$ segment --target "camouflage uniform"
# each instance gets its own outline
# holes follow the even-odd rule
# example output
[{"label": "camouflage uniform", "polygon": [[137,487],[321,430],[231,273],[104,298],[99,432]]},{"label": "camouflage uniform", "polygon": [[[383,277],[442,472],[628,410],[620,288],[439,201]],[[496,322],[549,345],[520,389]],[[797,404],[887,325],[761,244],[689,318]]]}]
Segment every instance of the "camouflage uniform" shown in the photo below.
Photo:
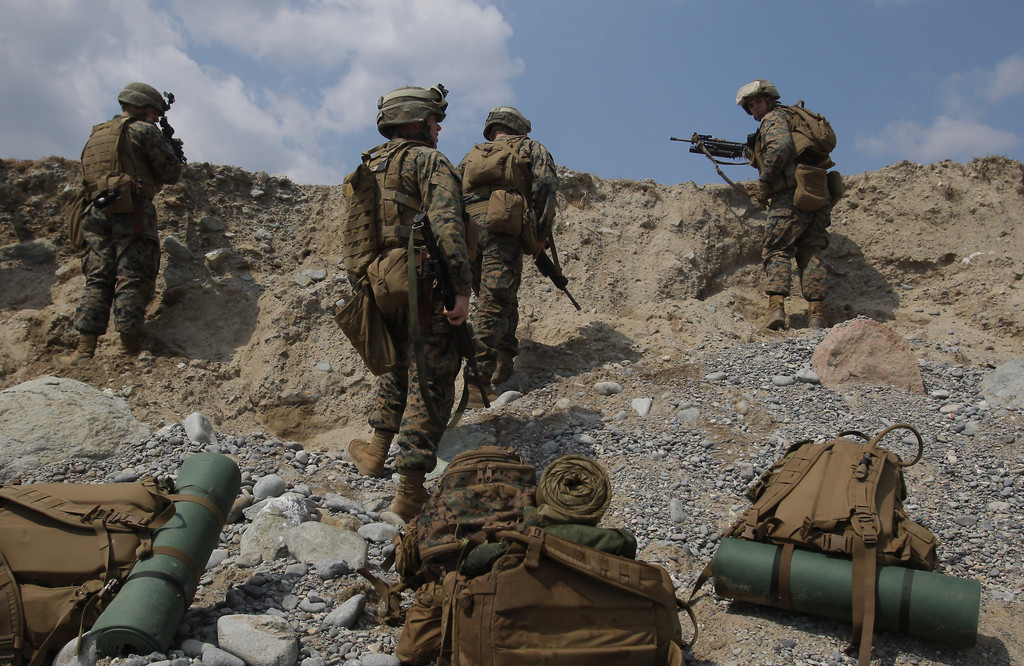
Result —
[{"label": "camouflage uniform", "polygon": [[[422,202],[438,245],[448,262],[453,287],[458,294],[468,296],[471,292],[472,275],[468,259],[460,179],[450,161],[436,149],[420,144],[408,149],[400,168],[400,192]],[[417,364],[414,360],[378,378],[376,402],[368,422],[374,429],[397,434],[396,440],[399,450],[395,466],[401,469],[430,471],[435,467],[437,447],[445,428],[431,419],[420,386]],[[451,413],[455,395],[455,381],[462,363],[454,342],[453,330],[444,314],[440,293],[435,288],[420,286],[418,306],[423,312],[421,328],[424,354],[429,375],[426,382],[433,397],[432,407],[443,420]],[[406,359],[416,359],[409,329],[410,308],[406,306],[385,316],[393,339],[397,347],[406,347]],[[386,143],[380,152],[390,152],[399,140]]]},{"label": "camouflage uniform", "polygon": [[762,256],[766,277],[766,293],[789,296],[791,280],[791,259],[796,259],[804,298],[809,301],[823,301],[826,296],[826,271],[821,255],[829,243],[827,228],[831,222],[831,202],[814,211],[805,211],[794,207],[796,151],[787,114],[781,108],[773,108],[762,118],[753,152],[753,164],[758,168],[761,188],[771,193],[767,224],[764,230]]},{"label": "camouflage uniform", "polygon": [[[486,230],[486,212],[472,217],[479,230],[478,253],[476,264],[479,281],[478,297],[473,317],[477,364],[485,381],[493,375],[499,351],[514,357],[519,354],[519,341],[516,335],[519,320],[518,307],[518,291],[522,281],[524,248],[521,236]],[[540,219],[550,200],[553,211],[558,184],[554,161],[549,151],[538,141],[527,138],[522,141],[519,153],[530,161],[532,178],[530,204],[536,218],[538,240],[543,242],[549,234],[551,219]],[[498,136],[495,141],[520,140],[518,135]],[[464,162],[460,166],[460,174],[464,169]]]},{"label": "camouflage uniform", "polygon": [[83,335],[101,335],[106,332],[112,307],[116,332],[135,334],[142,333],[146,308],[154,296],[160,260],[160,253],[156,213],[152,198],[164,185],[178,182],[183,167],[170,144],[155,124],[143,121],[131,121],[127,128],[128,158],[145,164],[155,182],[143,183],[138,196],[141,200],[141,214],[132,213],[109,215],[90,208],[83,221],[83,234],[86,248],[81,267],[87,281],[76,312],[74,327]]}]

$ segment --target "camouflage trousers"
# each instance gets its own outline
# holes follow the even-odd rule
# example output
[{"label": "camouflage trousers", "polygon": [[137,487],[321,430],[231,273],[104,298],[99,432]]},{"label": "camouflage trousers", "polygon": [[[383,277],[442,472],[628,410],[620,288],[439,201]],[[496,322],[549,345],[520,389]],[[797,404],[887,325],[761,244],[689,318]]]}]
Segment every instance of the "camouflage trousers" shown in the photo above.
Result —
[{"label": "camouflage trousers", "polygon": [[74,326],[81,334],[102,335],[106,332],[112,309],[115,329],[118,333],[141,333],[144,327],[146,308],[154,297],[160,262],[160,249],[157,231],[156,214],[152,202],[146,201],[139,225],[139,234],[133,227],[132,214],[106,215],[92,210],[83,219],[83,230],[86,252],[82,260],[82,270],[86,281],[82,297],[76,310]]},{"label": "camouflage trousers", "polygon": [[[397,468],[430,471],[435,467],[437,446],[445,430],[444,426],[451,414],[455,396],[455,383],[461,364],[450,325],[444,316],[440,297],[436,295],[430,307],[429,323],[421,328],[429,397],[422,394],[419,377],[421,370],[416,361],[416,351],[409,332],[409,306],[384,316],[396,345],[406,347],[409,363],[377,378],[375,405],[368,419],[371,428],[397,433],[395,441],[399,448],[396,460]],[[434,423],[428,411],[427,399],[443,424]]]},{"label": "camouflage trousers", "polygon": [[793,205],[794,190],[788,190],[772,196],[763,238],[762,257],[766,278],[766,293],[789,296],[791,283],[791,261],[796,259],[803,297],[809,301],[823,301],[827,294],[827,271],[821,255],[829,243],[827,228],[831,222],[831,206],[827,204],[816,211],[802,211]]},{"label": "camouflage trousers", "polygon": [[491,232],[481,228],[479,235],[479,291],[473,316],[473,327],[475,331],[476,362],[483,377],[489,378],[495,369],[498,351],[503,351],[515,357],[519,350],[519,341],[516,335],[519,319],[519,308],[518,293],[522,279],[524,255],[521,238],[517,235]]}]

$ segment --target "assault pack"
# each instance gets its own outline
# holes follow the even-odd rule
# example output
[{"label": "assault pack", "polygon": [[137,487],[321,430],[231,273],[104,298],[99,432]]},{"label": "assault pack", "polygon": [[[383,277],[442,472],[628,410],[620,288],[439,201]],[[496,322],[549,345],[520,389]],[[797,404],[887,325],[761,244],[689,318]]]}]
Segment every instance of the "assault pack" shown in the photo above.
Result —
[{"label": "assault pack", "polygon": [[787,114],[791,122],[793,139],[796,146],[798,160],[816,165],[829,159],[830,154],[837,144],[836,135],[829,122],[825,117],[805,107],[802,99],[794,105],[779,105]]},{"label": "assault pack", "polygon": [[463,160],[463,190],[467,213],[473,218],[486,213],[486,227],[489,231],[517,235],[523,232],[523,224],[532,224],[532,175],[530,159],[522,153],[522,147],[528,137],[524,135],[514,135],[475,145]]},{"label": "assault pack", "polygon": [[[791,446],[747,493],[753,504],[722,536],[782,546],[772,569],[779,572],[775,596],[786,607],[794,549],[813,551],[852,559],[852,595],[853,643],[860,645],[860,664],[869,664],[875,615],[875,585],[877,564],[933,571],[936,563],[936,538],[929,529],[909,518],[902,505],[907,493],[902,469],[918,462],[923,454],[923,441],[916,428],[902,423],[885,428],[872,439],[856,431],[843,431],[838,438],[825,443],[802,441]],[[917,439],[918,453],[909,463],[877,444],[887,433],[899,428],[911,430]],[[712,576],[712,564],[707,566],[694,585],[693,594]],[[853,436],[866,441],[858,442],[847,437]]]},{"label": "assault pack", "polygon": [[625,530],[602,529],[588,524],[556,524],[541,528],[538,524],[536,471],[514,449],[487,446],[461,453],[448,465],[428,503],[404,536],[396,537],[395,566],[402,583],[390,586],[367,576],[387,600],[391,620],[401,619],[398,592],[405,587],[416,587],[415,602],[406,612],[396,654],[405,664],[494,665],[533,663],[585,664],[604,663],[677,666],[683,663],[682,653],[692,642],[683,642],[678,617],[679,608],[686,610],[697,627],[689,606],[675,598],[672,580],[663,568],[635,560],[636,539]]},{"label": "assault pack", "polygon": [[152,534],[175,515],[175,507],[166,489],[159,487],[152,477],[138,483],[96,484],[67,484],[47,483],[0,487],[0,619],[0,663],[42,665],[48,654],[89,628],[106,608],[138,559],[153,552]]}]

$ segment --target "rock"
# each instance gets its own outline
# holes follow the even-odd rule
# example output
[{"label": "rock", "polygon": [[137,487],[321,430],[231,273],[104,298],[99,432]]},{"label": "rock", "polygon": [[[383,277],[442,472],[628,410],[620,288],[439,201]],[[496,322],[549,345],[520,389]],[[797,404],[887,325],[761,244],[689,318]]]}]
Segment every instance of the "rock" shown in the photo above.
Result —
[{"label": "rock", "polygon": [[622,393],[623,388],[619,383],[608,381],[599,382],[594,385],[594,389],[599,395],[606,396],[614,395]]},{"label": "rock", "polygon": [[242,659],[247,666],[293,666],[298,659],[299,646],[296,634],[289,623],[282,618],[269,615],[227,615],[219,618],[217,622],[217,635],[220,648]]},{"label": "rock", "polygon": [[1024,409],[1024,355],[1013,359],[999,366],[985,377],[980,384],[981,394],[991,406],[1015,409]]},{"label": "rock", "polygon": [[876,385],[890,385],[912,392],[924,394],[923,380],[915,358],[905,340],[888,326],[870,319],[860,318],[835,326],[815,349],[811,361],[812,370],[818,375],[825,386],[832,388],[844,383],[856,383]]},{"label": "rock", "polygon": [[269,474],[260,478],[255,484],[253,488],[253,493],[256,499],[262,500],[283,495],[287,488],[287,485],[283,478],[276,474]]},{"label": "rock", "polygon": [[345,559],[355,570],[364,567],[367,562],[367,545],[363,537],[355,533],[318,522],[306,522],[287,531],[284,540],[289,553],[299,561],[310,563],[332,558]]},{"label": "rock", "polygon": [[647,416],[650,412],[654,400],[650,398],[637,398],[631,401],[631,407],[641,416]]},{"label": "rock", "polygon": [[217,439],[212,425],[208,418],[199,412],[194,412],[185,419],[183,424],[187,435],[194,442],[200,444],[217,444]]},{"label": "rock", "polygon": [[148,437],[152,429],[135,419],[124,399],[103,393],[84,383],[69,379],[53,377],[42,377],[0,391],[0,482],[32,472],[42,465],[70,459],[102,459],[111,456],[123,442]]},{"label": "rock", "polygon": [[329,614],[324,621],[325,625],[334,627],[349,628],[356,622],[365,609],[366,601],[366,596],[363,594],[357,594],[347,600]]}]

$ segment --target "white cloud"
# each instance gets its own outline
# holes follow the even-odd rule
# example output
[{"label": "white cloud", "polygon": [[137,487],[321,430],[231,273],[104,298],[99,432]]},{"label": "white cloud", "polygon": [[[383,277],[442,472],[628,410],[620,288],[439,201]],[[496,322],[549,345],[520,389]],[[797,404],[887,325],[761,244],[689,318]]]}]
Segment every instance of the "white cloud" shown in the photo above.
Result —
[{"label": "white cloud", "polygon": [[921,163],[929,163],[945,159],[962,161],[994,154],[1002,154],[1018,145],[1020,140],[1010,132],[997,129],[969,119],[960,119],[940,115],[929,127],[910,122],[892,123],[877,136],[858,138],[855,142],[857,148],[875,156],[896,155]]},{"label": "white cloud", "polygon": [[1024,92],[1024,57],[1018,52],[999,62],[990,70],[978,69],[950,74],[938,87],[938,102],[944,111],[929,125],[918,122],[900,121],[891,123],[877,135],[857,138],[855,145],[866,153],[876,156],[895,156],[925,163],[946,159],[962,161],[993,154],[1004,154],[1021,143],[1021,139],[1012,132],[993,126],[984,119],[1010,99]]},{"label": "white cloud", "polygon": [[524,70],[522,62],[509,56],[507,44],[512,30],[496,9],[480,0],[324,0],[279,2],[268,0],[177,0],[170,4],[153,0],[111,0],[80,2],[65,0],[0,0],[4,18],[0,31],[0,54],[7,66],[0,70],[0,109],[6,121],[0,131],[5,157],[34,158],[54,154],[77,159],[91,126],[117,113],[116,94],[126,82],[140,80],[176,94],[177,100],[169,115],[190,159],[286,174],[300,182],[337,183],[366,146],[352,144],[352,135],[373,129],[377,97],[402,84],[429,86],[442,81],[452,92],[446,135],[477,134],[484,112],[494,104],[513,102],[511,80]]}]

